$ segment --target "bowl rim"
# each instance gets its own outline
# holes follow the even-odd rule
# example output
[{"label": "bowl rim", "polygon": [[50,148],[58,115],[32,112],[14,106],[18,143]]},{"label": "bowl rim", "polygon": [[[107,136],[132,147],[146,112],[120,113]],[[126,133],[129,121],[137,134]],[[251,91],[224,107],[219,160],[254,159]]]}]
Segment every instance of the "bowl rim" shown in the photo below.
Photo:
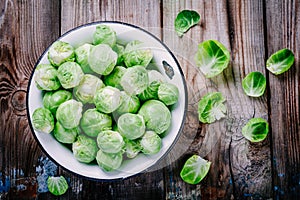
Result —
[{"label": "bowl rim", "polygon": [[[83,24],[75,27],[67,31],[61,35],[47,47],[44,51],[39,57],[35,63],[30,75],[28,82],[26,100],[26,107],[28,123],[30,127],[31,132],[42,151],[53,163],[75,176],[89,180],[106,182],[117,181],[125,180],[133,177],[138,176],[151,170],[166,157],[173,148],[177,142],[182,133],[186,118],[186,114],[188,105],[188,93],[186,81],[185,77],[180,64],[175,56],[166,44],[160,39],[156,36],[150,32],[136,25],[124,22],[118,21],[107,21],[99,20],[101,21],[96,21]],[[171,56],[178,67],[179,72],[183,81],[184,95],[185,93],[184,101],[185,101],[182,121],[180,127],[176,136],[174,140],[164,154],[159,158],[152,165],[141,171],[130,175],[125,177],[116,178],[108,179],[95,178],[83,175],[84,174],[79,174],[73,170],[59,164],[45,149],[37,137],[31,121],[30,113],[29,108],[29,96],[31,84],[33,83],[33,77],[35,70],[37,66],[48,51],[51,46],[54,42],[59,40],[64,37],[70,33],[85,27],[92,26],[99,24],[105,24],[107,23],[117,24],[121,25],[128,26],[132,28],[137,29],[144,32],[157,41],[164,47]]]}]

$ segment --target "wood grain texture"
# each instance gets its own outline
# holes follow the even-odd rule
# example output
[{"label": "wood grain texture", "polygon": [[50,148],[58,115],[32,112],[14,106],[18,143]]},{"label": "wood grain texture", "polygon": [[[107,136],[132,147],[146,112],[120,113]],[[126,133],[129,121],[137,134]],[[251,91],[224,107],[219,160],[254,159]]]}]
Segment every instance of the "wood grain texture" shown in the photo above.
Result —
[{"label": "wood grain texture", "polygon": [[[36,195],[36,191],[30,193],[30,190],[35,188],[28,188],[29,193],[17,193],[14,189],[18,183],[23,181],[25,185],[31,181],[28,180],[35,176],[35,165],[38,157],[42,154],[40,149],[34,139],[28,124],[26,113],[26,95],[27,85],[31,72],[38,57],[44,50],[57,36],[58,24],[54,14],[57,13],[59,8],[57,2],[43,1],[1,1],[0,7],[2,12],[0,19],[0,92],[0,147],[1,151],[0,162],[0,167],[1,177],[8,177],[11,181],[10,185],[11,189],[9,196],[21,197],[28,198],[32,195]],[[52,20],[45,20],[53,13]]]},{"label": "wood grain texture", "polygon": [[[274,198],[279,199],[295,199],[300,197],[300,137],[300,84],[299,55],[300,12],[300,1],[280,1],[266,0],[266,7],[267,47],[267,57],[283,48],[289,48],[295,53],[295,63],[288,71],[281,75],[276,76],[271,73],[268,74],[269,80],[270,122],[272,130],[272,149],[273,155],[272,159],[273,163]],[[279,12],[274,12],[275,9]]]},{"label": "wood grain texture", "polygon": [[[199,1],[171,1],[163,1],[164,10],[163,21],[164,28],[163,37],[166,43],[178,56],[190,89],[189,109],[188,116],[195,117],[193,121],[197,122],[197,104],[201,97],[208,92],[219,91],[227,98],[226,104],[228,109],[226,119],[212,124],[200,124],[197,129],[185,129],[184,134],[197,134],[186,155],[195,153],[204,157],[212,162],[212,169],[200,187],[190,188],[178,178],[183,161],[187,159],[185,155],[175,166],[173,177],[177,177],[176,183],[178,187],[189,188],[192,194],[205,199],[214,199],[218,198],[225,199],[234,198],[238,199],[250,196],[268,198],[272,197],[271,174],[270,149],[268,140],[258,145],[250,144],[241,134],[242,127],[251,117],[259,117],[268,118],[267,102],[266,95],[258,99],[251,99],[243,93],[241,82],[247,73],[254,71],[265,73],[264,62],[264,40],[263,17],[263,2],[253,2],[219,1],[215,2]],[[208,39],[216,39],[223,43],[231,52],[231,64],[221,75],[211,79],[205,79],[195,64],[194,57],[199,43]],[[181,39],[174,33],[174,20],[177,13],[184,9],[194,9],[202,15],[200,24],[189,30]],[[181,191],[168,188],[170,192],[178,196]]]}]

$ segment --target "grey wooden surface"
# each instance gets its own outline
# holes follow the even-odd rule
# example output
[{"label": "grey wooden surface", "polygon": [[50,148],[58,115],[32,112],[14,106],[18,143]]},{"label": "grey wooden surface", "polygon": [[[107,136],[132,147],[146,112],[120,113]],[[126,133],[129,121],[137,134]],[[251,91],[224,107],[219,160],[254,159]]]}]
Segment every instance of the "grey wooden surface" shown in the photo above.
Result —
[{"label": "grey wooden surface", "polygon": [[[60,199],[295,199],[300,197],[300,105],[299,39],[300,25],[300,0],[294,0],[226,0],[123,0],[119,1],[109,0],[96,1],[86,0],[0,0],[0,7],[0,180],[0,199],[50,199],[57,198],[42,189],[41,180],[46,172],[65,176],[68,180],[70,188]],[[51,162],[44,154],[31,133],[26,113],[26,99],[27,85],[35,63],[46,47],[68,30],[85,23],[104,20],[131,23],[149,31],[158,37],[173,51],[183,70],[187,83],[189,94],[187,119],[180,139],[164,161],[157,166],[156,170],[133,177],[124,181],[108,182],[98,182],[82,178],[68,172]],[[231,51],[231,61],[229,67],[220,75],[211,79],[206,79],[195,66],[194,57],[198,44],[207,39],[217,39]],[[202,96],[211,91],[220,91],[227,99],[226,103],[228,110],[226,119],[208,125],[199,123],[197,113],[197,103]],[[193,154],[198,154],[211,161],[212,165],[207,177],[198,185],[185,184],[178,175],[186,159]],[[276,77],[265,69],[265,61],[272,53],[283,48],[289,48],[295,53],[295,63],[289,71]],[[248,142],[241,134],[241,128],[251,117],[262,117],[268,120],[270,125],[270,133],[265,141],[255,144]],[[267,90],[263,97],[251,99],[242,92],[241,81],[250,71],[261,71],[267,78]],[[194,9],[201,15],[201,22],[191,29],[180,39],[174,31],[174,20],[178,12],[184,9]]]}]

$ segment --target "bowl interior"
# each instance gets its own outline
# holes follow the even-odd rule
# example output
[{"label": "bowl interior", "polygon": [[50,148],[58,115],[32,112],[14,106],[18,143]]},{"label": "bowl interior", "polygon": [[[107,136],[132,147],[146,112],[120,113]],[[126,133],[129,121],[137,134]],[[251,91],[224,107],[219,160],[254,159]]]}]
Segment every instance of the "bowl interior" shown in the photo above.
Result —
[{"label": "bowl interior", "polygon": [[[42,92],[37,89],[34,80],[35,73],[33,72],[29,83],[27,101],[28,116],[32,130],[37,141],[50,158],[67,170],[77,174],[88,178],[104,180],[119,179],[126,178],[142,172],[152,166],[165,156],[179,137],[184,121],[187,102],[187,93],[184,76],[176,59],[166,46],[159,41],[156,37],[144,30],[134,26],[127,24],[115,22],[97,22],[78,27],[62,35],[58,40],[64,41],[69,43],[75,47],[77,47],[84,43],[92,43],[92,34],[99,23],[106,24],[116,31],[118,40],[121,43],[126,43],[133,40],[139,40],[143,42],[145,47],[150,48],[153,52],[153,62],[158,71],[163,74],[169,82],[175,84],[179,90],[179,100],[172,110],[172,125],[168,133],[164,136],[162,148],[159,153],[151,156],[147,156],[140,154],[134,159],[123,161],[122,166],[117,170],[113,172],[105,172],[94,163],[92,164],[86,164],[78,162],[74,157],[70,149],[58,142],[52,135],[37,131],[32,128],[31,117],[34,110],[42,106]],[[163,65],[163,61],[166,61],[172,68],[174,75],[171,80]],[[47,57],[48,49],[47,49],[36,64],[36,66],[41,63],[49,63]],[[168,71],[170,71],[171,67],[167,67]]]}]

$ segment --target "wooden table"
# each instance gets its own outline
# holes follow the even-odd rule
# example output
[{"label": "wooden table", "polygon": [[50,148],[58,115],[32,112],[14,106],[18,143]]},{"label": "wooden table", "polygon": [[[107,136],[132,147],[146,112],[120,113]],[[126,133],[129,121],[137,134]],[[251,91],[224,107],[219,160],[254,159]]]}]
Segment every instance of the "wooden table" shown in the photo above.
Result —
[{"label": "wooden table", "polygon": [[[70,188],[60,199],[239,199],[295,199],[300,197],[300,72],[299,64],[300,32],[300,0],[246,0],[242,1],[232,0],[123,0],[118,1],[110,0],[95,1],[87,0],[1,0],[0,5],[0,128],[0,199],[54,199],[53,195],[44,190],[42,182],[47,174],[64,175],[69,182]],[[112,182],[98,182],[82,178],[68,172],[52,163],[45,155],[34,138],[28,123],[26,108],[26,95],[28,82],[36,61],[45,49],[49,45],[62,34],[79,25],[100,20],[114,20],[133,24],[148,30],[159,38],[174,52],[184,72],[189,91],[189,103],[186,122],[180,139],[168,156],[155,170],[122,181]],[[198,43],[207,39],[216,39],[223,43],[231,52],[231,61],[229,67],[219,76],[209,79],[204,78],[193,62]],[[227,115],[225,119],[212,124],[202,124],[197,119],[197,103],[202,96],[211,91],[220,91],[226,97]],[[186,159],[193,154],[197,154],[211,161],[212,165],[208,175],[202,182],[196,185],[190,185],[182,181],[179,174]],[[266,60],[272,53],[283,48],[289,48],[295,53],[295,63],[288,72],[278,76],[271,74],[265,67]],[[268,120],[270,127],[270,133],[265,141],[258,143],[250,143],[241,134],[241,129],[249,119],[255,117],[262,117]],[[251,71],[261,71],[267,77],[267,91],[261,98],[252,98],[244,94],[241,85],[242,79]],[[184,9],[193,9],[201,14],[201,22],[190,30],[180,39],[174,31],[174,20],[178,12]]]}]

